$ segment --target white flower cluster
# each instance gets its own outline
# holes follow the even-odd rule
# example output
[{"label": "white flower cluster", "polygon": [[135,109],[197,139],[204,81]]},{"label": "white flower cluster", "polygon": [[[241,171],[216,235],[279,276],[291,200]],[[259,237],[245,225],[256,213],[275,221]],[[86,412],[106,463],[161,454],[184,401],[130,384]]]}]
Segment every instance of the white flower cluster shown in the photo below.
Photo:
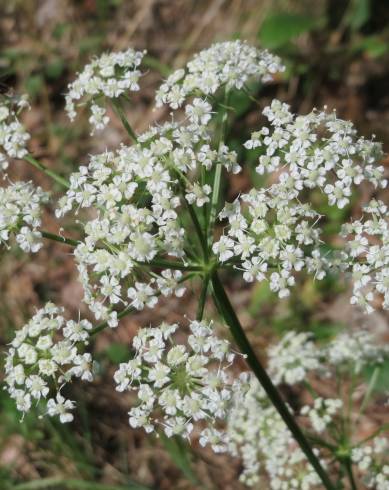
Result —
[{"label": "white flower cluster", "polygon": [[[256,380],[252,377],[247,387],[241,378],[240,389],[234,393],[233,407],[229,412],[227,430],[225,435],[231,454],[242,458],[243,466],[241,480],[249,486],[259,483],[261,473],[267,475],[270,487],[276,490],[321,488],[317,475],[308,464],[303,453],[296,445],[288,429]],[[341,334],[325,345],[316,346],[308,333],[288,332],[280,342],[269,348],[269,373],[276,384],[283,383],[304,386],[309,382],[309,376],[330,378],[342,377],[341,386],[345,386],[360,373],[363,366],[380,364],[388,357],[389,351],[386,346],[379,346],[367,332]],[[366,478],[369,488],[378,488],[388,490],[389,466],[383,462],[384,449],[389,445],[388,439],[377,438],[377,444],[369,442],[359,443],[352,439],[350,443],[352,448],[352,459]],[[310,405],[305,405],[299,411],[300,415],[308,418],[312,430],[323,437],[332,439],[340,430],[337,424],[343,424],[342,406],[345,402],[339,398],[328,398],[316,393]],[[323,452],[320,456],[324,467],[331,464],[330,455]]]},{"label": "white flower cluster", "polygon": [[389,464],[384,462],[384,458],[389,452],[389,439],[382,437],[375,437],[370,443],[369,445],[357,447],[352,450],[351,456],[353,463],[357,465],[358,469],[366,475],[364,481],[367,488],[371,488],[377,490],[389,490]]},{"label": "white flower cluster", "polygon": [[176,344],[170,337],[180,327],[176,324],[162,324],[157,328],[143,328],[133,340],[135,355],[128,363],[122,363],[114,376],[118,391],[135,390],[140,404],[129,411],[129,421],[132,428],[142,427],[149,433],[158,427],[162,428],[168,437],[178,435],[189,438],[194,428],[194,424],[198,423],[202,429],[199,436],[201,445],[210,444],[215,451],[219,452],[226,449],[223,433],[217,429],[216,422],[225,420],[234,390],[238,389],[238,384],[232,384],[227,370],[234,358],[228,342],[217,338],[214,334],[210,324],[205,322],[191,321],[189,326],[190,332],[186,345]]},{"label": "white flower cluster", "polygon": [[[139,136],[138,143],[130,147],[122,146],[115,152],[107,152],[92,157],[88,166],[82,166],[70,177],[70,189],[60,201],[57,216],[61,216],[72,208],[95,208],[97,217],[85,223],[85,240],[74,250],[85,292],[85,300],[97,318],[110,321],[111,326],[118,325],[113,309],[119,304],[133,306],[138,309],[155,306],[157,290],[166,295],[175,293],[178,297],[184,293],[177,283],[181,278],[181,272],[173,273],[168,266],[160,273],[147,277],[144,266],[165,257],[175,257],[184,262],[188,260],[185,252],[187,237],[181,222],[183,201],[200,208],[210,201],[210,187],[196,180],[201,173],[201,169],[210,170],[219,162],[228,170],[235,172],[238,167],[236,153],[223,146],[216,151],[209,146],[209,137],[206,125],[211,108],[207,104],[202,106],[202,111],[190,111],[189,119],[185,124],[171,123],[156,127]],[[195,99],[189,107],[198,107],[200,103]]]},{"label": "white flower cluster", "polygon": [[342,234],[346,239],[345,250],[342,255],[342,268],[351,272],[353,283],[353,295],[350,302],[363,308],[368,314],[374,310],[373,304],[379,301],[379,297],[383,297],[382,307],[389,310],[389,229],[388,208],[382,201],[372,200],[365,208],[365,215],[360,219],[344,225],[342,229]]},{"label": "white flower cluster", "polygon": [[[308,490],[312,488],[319,488],[320,480],[293,438],[290,432],[276,410],[272,405],[256,379],[252,377],[248,382],[246,394],[239,393],[234,400],[234,405],[228,415],[227,436],[229,443],[229,450],[232,455],[242,457],[243,469],[239,479],[248,486],[254,486],[260,482],[260,473],[264,472],[267,476],[266,480],[271,490],[284,490],[295,489]],[[261,484],[258,488],[264,488]]]},{"label": "white flower cluster", "polygon": [[[329,113],[313,110],[310,114],[297,116],[290,112],[289,105],[273,99],[272,104],[264,109],[263,113],[270,123],[270,128],[266,126],[252,134],[250,139],[244,144],[247,149],[261,148],[263,153],[259,158],[259,164],[255,169],[261,174],[278,170],[284,170],[288,173],[291,190],[296,197],[306,188],[310,189],[319,188],[327,195],[329,204],[342,208],[348,204],[353,185],[359,185],[365,180],[377,187],[386,187],[387,182],[383,177],[384,167],[377,165],[383,158],[381,144],[358,136],[356,130],[351,122],[337,118],[335,112]],[[284,172],[279,178],[285,178]]]},{"label": "white flower cluster", "polygon": [[73,421],[72,409],[76,406],[74,402],[64,397],[61,392],[64,386],[74,378],[80,378],[87,381],[92,381],[92,359],[90,353],[82,353],[82,347],[88,343],[89,331],[92,326],[87,320],[77,321],[66,321],[62,315],[63,309],[55,306],[51,303],[47,303],[44,308],[40,309],[22,329],[17,331],[7,354],[5,364],[6,377],[5,381],[7,390],[12,398],[16,401],[17,409],[24,414],[29,411],[34,401],[37,405],[41,400],[45,400],[45,413],[50,416],[59,416],[61,423]]},{"label": "white flower cluster", "polygon": [[305,332],[298,332],[290,331],[282,337],[283,338],[268,349],[269,361],[268,365],[270,374],[274,383],[277,385],[283,383],[291,385],[302,382],[306,377],[309,372],[320,368],[320,351],[312,339],[312,335]]},{"label": "white flower cluster", "polygon": [[12,184],[6,187],[0,187],[0,243],[7,243],[12,235],[15,234],[17,242],[22,250],[26,252],[36,252],[42,247],[41,238],[41,234],[38,230],[41,224],[41,204],[48,202],[48,194],[42,191],[40,187],[35,188],[31,182],[24,182],[20,181]]},{"label": "white flower cluster", "polygon": [[116,98],[130,91],[139,91],[139,79],[141,75],[139,67],[145,52],[135,51],[131,48],[125,51],[113,53],[105,54],[95,59],[85,66],[83,70],[78,76],[76,80],[69,84],[66,96],[66,110],[70,119],[73,120],[76,116],[76,104],[86,104],[90,105],[91,115],[89,121],[95,130],[103,129],[109,123],[109,118],[106,114],[105,108],[100,105],[100,101],[103,97],[112,98]]},{"label": "white flower cluster", "polygon": [[385,345],[378,345],[372,335],[363,330],[339,334],[330,342],[319,347],[313,342],[311,333],[290,331],[277,343],[269,348],[269,372],[273,381],[277,384],[285,383],[291,385],[302,382],[311,373],[327,377],[332,376],[334,369],[349,375],[353,373],[359,374],[364,366],[371,364],[382,363],[389,352],[389,348]]},{"label": "white flower cluster", "polygon": [[331,365],[350,374],[351,373],[359,374],[364,367],[370,364],[378,364],[382,363],[389,352],[389,348],[386,344],[382,345],[378,345],[372,335],[362,329],[351,333],[345,333],[339,334],[327,347],[322,349],[322,357]]},{"label": "white flower cluster", "polygon": [[334,399],[318,397],[314,399],[313,406],[305,405],[301,410],[301,415],[308,417],[311,425],[314,430],[318,433],[323,433],[332,422],[334,417],[336,416],[343,405],[343,401],[339,399]]},{"label": "white flower cluster", "polygon": [[221,262],[239,258],[242,264],[235,267],[243,271],[243,278],[250,283],[255,280],[261,281],[268,277],[271,290],[278,293],[280,298],[290,295],[290,287],[295,284],[293,273],[305,269],[309,272],[314,274],[317,279],[322,279],[325,275],[326,258],[320,256],[319,248],[320,240],[320,229],[315,226],[321,216],[307,204],[301,204],[293,194],[293,185],[290,186],[289,178],[284,174],[286,178],[266,189],[252,189],[248,194],[244,194],[234,202],[226,205],[219,215],[220,220],[227,220],[228,224],[225,228],[225,234],[221,236],[220,240],[215,242],[212,249]]},{"label": "white flower cluster", "polygon": [[227,42],[217,43],[195,55],[193,59],[187,63],[186,69],[180,69],[171,74],[158,90],[156,96],[157,107],[167,103],[172,109],[176,109],[182,105],[187,97],[193,95],[209,96],[214,94],[219,88],[224,87],[228,90],[233,88],[242,89],[251,78],[265,82],[272,80],[274,74],[285,70],[279,58],[264,50],[260,50],[239,40]]},{"label": "white flower cluster", "polygon": [[17,100],[9,97],[1,97],[0,102],[0,170],[4,170],[8,168],[9,164],[9,159],[20,159],[27,155],[26,143],[30,139],[30,135],[26,131],[24,127],[19,121],[18,116],[21,110],[28,106],[27,97],[23,96]]}]

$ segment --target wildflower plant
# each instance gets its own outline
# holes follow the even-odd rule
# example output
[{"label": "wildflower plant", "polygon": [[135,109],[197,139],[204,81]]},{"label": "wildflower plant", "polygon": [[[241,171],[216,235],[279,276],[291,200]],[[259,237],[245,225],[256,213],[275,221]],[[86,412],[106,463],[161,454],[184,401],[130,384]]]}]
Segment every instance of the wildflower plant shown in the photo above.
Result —
[{"label": "wildflower plant", "polygon": [[[222,181],[243,169],[236,150],[229,148],[226,137],[231,116],[230,97],[235,90],[250,95],[250,82],[269,83],[283,68],[280,58],[241,41],[216,44],[196,55],[186,66],[172,73],[156,92],[156,107],[167,106],[172,112],[168,121],[136,135],[125,112],[126,101],[141,85],[143,52],[127,51],[103,55],[89,63],[71,84],[65,98],[68,115],[73,120],[80,105],[89,106],[91,132],[101,131],[110,121],[109,105],[120,119],[129,138],[117,148],[92,156],[66,179],[34,158],[27,150],[28,134],[21,124],[12,101],[4,100],[0,108],[2,167],[5,171],[9,158],[22,159],[48,175],[66,191],[55,206],[58,220],[71,213],[82,229],[76,239],[50,233],[41,228],[39,205],[45,203],[48,196],[28,183],[13,184],[0,195],[0,240],[7,244],[13,234],[24,252],[38,251],[42,239],[51,239],[72,247],[84,294],[83,300],[98,323],[65,321],[62,309],[48,303],[14,336],[6,360],[6,388],[23,414],[36,402],[47,415],[58,415],[62,423],[72,421],[75,403],[65,397],[66,384],[74,378],[93,380],[93,359],[87,351],[89,338],[106,328],[116,328],[121,318],[134,311],[155,307],[160,296],[183,296],[189,279],[200,285],[196,319],[185,320],[186,326],[165,324],[142,328],[133,339],[131,360],[121,364],[113,377],[119,392],[136,392],[138,401],[129,411],[129,425],[151,432],[163,431],[167,437],[178,435],[222,451],[242,455],[245,467],[242,478],[248,484],[255,484],[262,467],[271,478],[271,488],[334,488],[347,477],[352,488],[356,488],[351,465],[357,465],[372,485],[387,485],[387,467],[383,462],[384,445],[379,437],[371,447],[337,438],[323,439],[345,405],[341,397],[330,399],[318,393],[310,404],[293,414],[276,385],[305,383],[307,375],[331,376],[334,371],[360,374],[365,362],[377,362],[385,355],[362,336],[353,338],[351,348],[339,338],[323,350],[303,334],[290,333],[269,352],[269,375],[247,338],[219,276],[235,269],[248,283],[266,281],[281,299],[289,295],[299,274],[310,274],[319,281],[329,272],[351,280],[354,292],[350,302],[370,313],[374,307],[389,308],[387,206],[375,198],[365,207],[366,217],[343,225],[344,248],[337,253],[327,253],[320,224],[324,218],[310,200],[310,191],[322,192],[331,207],[345,208],[355,188],[363,183],[377,190],[386,186],[380,143],[360,137],[351,122],[340,120],[334,112],[313,110],[309,115],[295,116],[288,105],[276,99],[261,111],[269,123],[252,134],[243,147],[258,154],[257,173],[270,175],[269,183],[239,195],[231,202],[223,202]],[[204,316],[209,295],[252,373],[240,373],[233,348]],[[298,419],[307,419],[318,436],[300,427]],[[177,331],[188,332],[186,342],[176,343]],[[338,482],[332,480],[335,460]]]}]

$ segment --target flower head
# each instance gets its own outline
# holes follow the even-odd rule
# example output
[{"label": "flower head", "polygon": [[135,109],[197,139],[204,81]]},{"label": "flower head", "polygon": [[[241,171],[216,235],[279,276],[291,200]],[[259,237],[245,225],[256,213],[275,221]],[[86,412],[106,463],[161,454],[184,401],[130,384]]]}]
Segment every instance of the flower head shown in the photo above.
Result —
[{"label": "flower head", "polygon": [[41,204],[48,202],[48,194],[42,191],[40,187],[35,188],[31,182],[20,182],[9,184],[9,187],[0,187],[0,243],[7,243],[14,234],[16,238],[16,241],[22,250],[26,252],[36,252],[42,247],[41,238],[41,234],[38,230],[41,224]]},{"label": "flower head", "polygon": [[[156,95],[157,107],[167,103],[172,109],[176,109],[182,105],[188,97],[194,94],[200,94],[204,96],[212,95],[222,87],[242,89],[249,80],[256,79],[265,82],[272,80],[274,74],[284,69],[280,59],[265,50],[260,50],[240,40],[217,43],[195,55],[193,59],[187,63],[186,68],[177,70],[162,84]],[[195,102],[187,110],[189,117],[202,117],[203,113],[209,112],[208,107]]]},{"label": "flower head", "polygon": [[127,363],[122,363],[114,376],[118,391],[129,390],[137,391],[139,404],[130,410],[130,426],[135,427],[143,427],[148,432],[159,426],[163,429],[168,437],[177,434],[187,437],[191,435],[195,422],[210,425],[211,429],[204,429],[200,437],[204,445],[206,440],[212,444],[213,439],[209,437],[209,430],[213,430],[212,425],[226,417],[233,389],[227,369],[234,358],[227,341],[221,340],[214,335],[210,324],[193,320],[189,325],[190,333],[187,345],[175,344],[171,336],[180,326],[164,324],[156,328],[143,328],[133,340],[133,345],[136,352],[135,357]]},{"label": "flower head", "polygon": [[26,146],[27,141],[30,139],[30,135],[26,131],[18,117],[20,112],[26,107],[28,107],[27,96],[23,96],[19,99],[16,99],[8,97],[0,97],[0,170],[5,170],[9,164],[9,159],[22,159],[28,152]]},{"label": "flower head", "polygon": [[62,316],[63,310],[51,303],[47,303],[44,308],[40,309],[22,329],[17,331],[8,351],[5,364],[6,377],[5,381],[6,385],[5,389],[16,402],[18,410],[24,413],[30,410],[33,403],[37,403],[41,400],[45,402],[46,406],[45,412],[50,416],[59,416],[62,423],[73,421],[73,416],[70,412],[75,406],[74,402],[65,399],[61,392],[62,387],[73,378],[79,378],[83,380],[92,381],[92,359],[89,353],[82,353],[82,348],[88,341],[91,325],[86,319],[78,322],[68,321]]},{"label": "flower head", "polygon": [[139,79],[141,75],[139,67],[145,52],[135,51],[131,48],[125,51],[113,53],[105,54],[91,61],[68,87],[68,91],[66,95],[66,110],[70,119],[73,120],[76,116],[76,104],[86,104],[90,106],[91,114],[89,120],[94,130],[101,130],[108,124],[109,118],[106,114],[105,109],[99,105],[97,101],[103,97],[112,98],[116,98],[129,91],[139,91]]}]

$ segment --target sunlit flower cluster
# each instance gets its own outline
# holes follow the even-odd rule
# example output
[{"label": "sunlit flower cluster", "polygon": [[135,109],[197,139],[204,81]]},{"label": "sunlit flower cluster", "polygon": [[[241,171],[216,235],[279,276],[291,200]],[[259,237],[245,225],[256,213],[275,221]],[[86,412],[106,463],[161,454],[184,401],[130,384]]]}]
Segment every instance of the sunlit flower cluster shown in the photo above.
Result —
[{"label": "sunlit flower cluster", "polygon": [[[168,266],[163,271],[149,275],[144,266],[151,267],[164,257],[176,258],[184,263],[188,261],[185,250],[188,238],[182,225],[180,214],[186,199],[188,205],[201,207],[210,201],[210,187],[197,181],[202,169],[210,170],[217,162],[233,172],[237,171],[236,153],[223,146],[216,151],[209,146],[208,128],[203,123],[212,108],[203,104],[201,112],[194,110],[185,124],[170,123],[160,127],[154,127],[139,137],[138,143],[130,147],[121,146],[119,150],[92,156],[88,166],[82,166],[70,177],[70,189],[60,201],[56,216],[61,216],[72,208],[94,208],[97,216],[85,224],[85,238],[74,251],[85,293],[85,300],[98,319],[109,319],[111,326],[117,326],[115,310],[117,306],[132,306],[139,310],[157,304],[156,293],[183,295],[183,289],[177,285],[182,276],[179,271],[173,273]],[[191,107],[196,107],[196,98]]]},{"label": "sunlit flower cluster", "polygon": [[197,422],[202,429],[199,436],[201,445],[210,444],[217,453],[226,449],[222,432],[217,429],[216,423],[225,419],[233,392],[237,387],[232,381],[228,368],[234,358],[228,342],[217,338],[214,334],[210,324],[205,322],[191,321],[189,325],[190,333],[187,340],[187,345],[178,344],[173,341],[172,336],[180,326],[176,324],[162,324],[156,328],[143,328],[133,340],[134,356],[128,363],[121,363],[114,376],[118,391],[136,390],[139,403],[129,411],[129,423],[133,428],[143,427],[148,433],[158,428],[162,429],[168,437],[179,435],[189,438]]},{"label": "sunlit flower cluster", "polygon": [[0,170],[4,170],[8,168],[9,164],[9,159],[22,159],[28,152],[26,146],[27,142],[30,138],[30,136],[22,124],[19,120],[19,114],[24,108],[29,107],[26,96],[18,98],[6,97],[0,97]]},{"label": "sunlit flower cluster", "polygon": [[40,309],[22,329],[17,331],[6,356],[5,367],[6,374],[5,383],[5,388],[16,402],[17,409],[24,414],[30,410],[32,406],[42,401],[44,413],[50,416],[59,416],[61,423],[73,421],[73,416],[71,412],[75,408],[75,403],[64,396],[62,392],[64,386],[74,378],[79,378],[86,381],[92,381],[92,359],[90,353],[83,353],[83,348],[88,342],[90,330],[92,326],[87,320],[75,321],[66,321],[62,315],[64,310],[51,303],[47,303],[44,308]]},{"label": "sunlit flower cluster", "polygon": [[199,53],[186,65],[186,69],[180,69],[173,72],[161,86],[156,95],[157,107],[167,103],[173,110],[181,106],[189,96],[194,95],[209,96],[215,94],[222,86],[229,90],[233,88],[242,89],[249,80],[253,79],[265,82],[271,81],[275,73],[283,71],[284,68],[279,58],[265,50],[260,50],[239,40],[227,42],[217,43]]},{"label": "sunlit flower cluster", "polygon": [[383,308],[389,309],[389,230],[388,209],[384,202],[373,200],[365,207],[363,217],[343,226],[342,234],[346,239],[345,249],[342,255],[343,268],[351,272],[353,283],[353,295],[350,302],[361,307],[370,314],[374,309],[375,303],[382,301]]},{"label": "sunlit flower cluster", "polygon": [[226,205],[218,217],[222,220],[227,220],[228,224],[225,228],[225,233],[213,246],[213,251],[218,257],[221,262],[239,259],[241,263],[237,268],[243,271],[243,277],[247,282],[268,280],[272,291],[277,292],[280,298],[290,295],[290,288],[295,284],[294,273],[304,269],[313,274],[318,279],[322,279],[325,275],[326,259],[319,254],[320,230],[316,225],[321,216],[307,204],[302,204],[294,198],[288,177],[284,174],[286,178],[266,189],[253,189],[247,194],[243,194],[235,201]]},{"label": "sunlit flower cluster", "polygon": [[116,98],[130,91],[139,91],[139,79],[141,75],[139,67],[145,52],[135,51],[131,48],[125,51],[113,53],[105,54],[93,60],[85,66],[82,72],[78,75],[77,79],[70,84],[66,96],[66,110],[70,119],[73,120],[76,116],[76,105],[87,104],[90,108],[91,114],[89,120],[93,130],[99,130],[104,128],[109,122],[109,118],[106,114],[106,110],[101,103],[101,99],[105,97],[110,98]]},{"label": "sunlit flower cluster", "polygon": [[247,149],[261,148],[261,154],[256,170],[259,174],[281,170],[280,178],[285,178],[284,170],[289,176],[290,191],[297,197],[305,188],[311,189],[319,188],[327,195],[329,204],[342,208],[349,204],[353,185],[359,185],[365,180],[377,187],[385,187],[387,183],[383,176],[384,167],[379,164],[383,157],[381,144],[358,136],[355,128],[351,122],[338,119],[335,112],[329,113],[314,110],[306,115],[296,115],[290,112],[289,105],[273,99],[272,104],[264,109],[263,113],[271,127],[266,126],[252,134],[250,139],[244,144]]},{"label": "sunlit flower cluster", "polygon": [[0,243],[6,244],[14,234],[15,235],[17,243],[24,252],[37,252],[42,246],[41,240],[42,236],[38,229],[41,224],[41,204],[47,202],[48,198],[48,194],[42,191],[41,187],[34,187],[32,183],[19,181],[6,187],[0,187]]}]

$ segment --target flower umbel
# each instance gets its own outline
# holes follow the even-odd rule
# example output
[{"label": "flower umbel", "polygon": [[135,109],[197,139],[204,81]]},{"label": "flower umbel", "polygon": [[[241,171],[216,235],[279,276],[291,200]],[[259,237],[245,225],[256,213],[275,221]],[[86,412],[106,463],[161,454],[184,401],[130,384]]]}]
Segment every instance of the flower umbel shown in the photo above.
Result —
[{"label": "flower umbel", "polygon": [[47,303],[44,308],[40,309],[22,329],[17,331],[8,351],[5,364],[6,378],[5,377],[6,389],[12,398],[16,401],[17,409],[23,413],[28,412],[34,403],[43,405],[45,413],[51,416],[59,416],[61,423],[73,421],[73,416],[71,412],[75,406],[74,402],[65,398],[62,394],[63,387],[74,378],[79,378],[86,381],[92,381],[92,359],[90,353],[83,353],[83,347],[88,343],[89,331],[93,326],[87,320],[77,321],[66,321],[62,314],[64,310],[51,303]]},{"label": "flower umbel", "polygon": [[196,422],[202,429],[199,442],[203,445],[208,443],[218,452],[226,449],[222,439],[216,437],[218,432],[215,425],[225,419],[233,392],[236,388],[228,368],[234,360],[234,356],[227,341],[219,339],[214,335],[210,324],[205,322],[191,321],[189,325],[190,332],[187,345],[175,344],[171,336],[180,328],[178,324],[163,324],[156,328],[143,328],[133,340],[134,356],[128,363],[122,363],[114,376],[118,391],[128,390],[137,392],[139,404],[129,411],[129,423],[134,428],[143,427],[148,433],[160,427],[168,437],[176,435],[190,438]]}]

